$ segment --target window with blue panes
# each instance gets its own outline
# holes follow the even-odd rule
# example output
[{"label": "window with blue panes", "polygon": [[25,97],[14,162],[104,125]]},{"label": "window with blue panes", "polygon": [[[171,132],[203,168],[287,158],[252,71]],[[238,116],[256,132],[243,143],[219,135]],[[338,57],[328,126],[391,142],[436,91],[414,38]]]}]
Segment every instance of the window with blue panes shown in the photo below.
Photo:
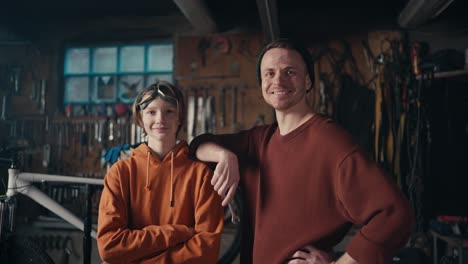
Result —
[{"label": "window with blue panes", "polygon": [[114,104],[120,102],[128,104],[133,103],[136,96],[143,88],[159,80],[173,81],[173,43],[149,43],[138,45],[123,45],[103,46],[67,47],[65,51],[64,74],[64,84],[65,88],[64,97],[64,105],[89,105]]}]

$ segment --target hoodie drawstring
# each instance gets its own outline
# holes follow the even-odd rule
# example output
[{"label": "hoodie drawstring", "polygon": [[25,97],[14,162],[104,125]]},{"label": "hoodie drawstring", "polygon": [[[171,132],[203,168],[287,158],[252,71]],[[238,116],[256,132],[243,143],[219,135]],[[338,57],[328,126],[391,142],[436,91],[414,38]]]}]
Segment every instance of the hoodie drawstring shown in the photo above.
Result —
[{"label": "hoodie drawstring", "polygon": [[174,207],[174,193],[173,176],[173,169],[174,157],[174,153],[175,152],[171,151],[171,185],[170,202],[170,206],[173,207]]},{"label": "hoodie drawstring", "polygon": [[146,184],[145,189],[148,190],[150,189],[149,178],[149,166],[150,154],[151,156],[149,149],[147,152],[147,159],[146,174]]}]

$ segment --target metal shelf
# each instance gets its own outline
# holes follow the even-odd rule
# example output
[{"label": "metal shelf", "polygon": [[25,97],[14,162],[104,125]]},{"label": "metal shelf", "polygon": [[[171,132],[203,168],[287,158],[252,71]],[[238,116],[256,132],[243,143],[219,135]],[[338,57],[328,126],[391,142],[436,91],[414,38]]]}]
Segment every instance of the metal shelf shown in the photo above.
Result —
[{"label": "metal shelf", "polygon": [[[468,75],[468,70],[456,70],[456,71],[438,72],[434,73],[433,77],[434,79],[451,78],[466,75]],[[418,75],[417,74],[416,79],[420,80],[418,79],[424,78],[422,77],[426,75]]]}]

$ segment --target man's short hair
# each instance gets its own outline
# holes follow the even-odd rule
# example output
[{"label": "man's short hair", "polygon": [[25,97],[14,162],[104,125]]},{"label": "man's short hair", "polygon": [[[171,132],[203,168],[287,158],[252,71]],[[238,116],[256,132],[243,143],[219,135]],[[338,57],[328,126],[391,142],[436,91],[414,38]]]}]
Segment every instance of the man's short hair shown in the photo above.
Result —
[{"label": "man's short hair", "polygon": [[282,48],[297,51],[301,56],[305,63],[310,80],[312,85],[314,84],[314,61],[306,46],[305,46],[300,43],[290,39],[277,39],[279,40],[274,40],[267,44],[261,51],[258,57],[257,64],[257,81],[260,87],[262,82],[261,77],[261,64],[264,54],[269,50],[275,48]]}]

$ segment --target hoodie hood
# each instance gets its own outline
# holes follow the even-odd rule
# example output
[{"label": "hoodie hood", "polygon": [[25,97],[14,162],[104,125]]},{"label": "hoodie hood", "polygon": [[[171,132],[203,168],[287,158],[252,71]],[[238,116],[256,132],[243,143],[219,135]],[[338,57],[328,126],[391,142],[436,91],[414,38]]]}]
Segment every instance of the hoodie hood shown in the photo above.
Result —
[{"label": "hoodie hood", "polygon": [[152,154],[152,150],[145,143],[141,144],[132,152],[132,156],[139,159],[146,159],[146,180],[145,191],[151,191],[151,187],[150,166],[151,164],[163,166],[170,163],[170,175],[171,187],[169,201],[172,208],[174,205],[174,163],[184,163],[188,156],[188,145],[185,141],[181,141],[173,147],[166,155],[162,161],[159,158]]}]

